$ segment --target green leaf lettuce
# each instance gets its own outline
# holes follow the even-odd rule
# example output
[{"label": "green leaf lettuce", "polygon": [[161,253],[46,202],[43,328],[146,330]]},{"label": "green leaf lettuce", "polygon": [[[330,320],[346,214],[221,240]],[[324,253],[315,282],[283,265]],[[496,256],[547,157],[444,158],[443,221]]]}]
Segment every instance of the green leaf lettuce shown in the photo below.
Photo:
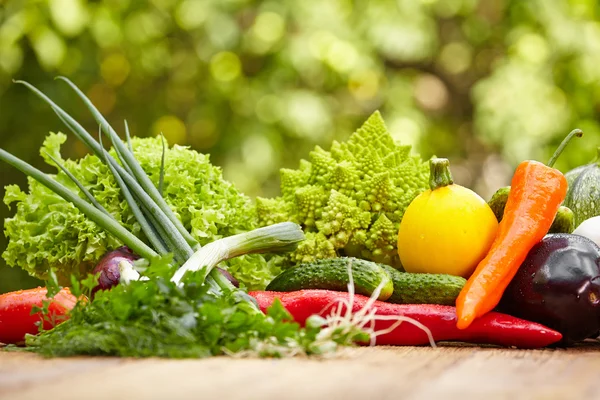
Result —
[{"label": "green leaf lettuce", "polygon": [[[4,201],[9,207],[17,206],[15,216],[5,219],[5,234],[9,240],[7,248],[2,255],[8,265],[21,267],[31,275],[46,280],[50,268],[56,268],[61,282],[66,282],[72,274],[83,277],[106,252],[122,244],[84,216],[77,208],[34,180],[28,179],[28,192],[23,191],[15,185],[6,186]],[[196,152],[186,147],[176,145],[166,150],[163,196],[183,224],[202,245],[217,239],[256,228],[256,214],[251,200],[235,188],[233,184],[223,179],[221,169],[211,164],[207,155]],[[65,167],[86,187],[102,206],[130,231],[141,239],[146,240],[128,205],[107,166],[94,155],[87,155],[78,160],[62,160],[59,147],[66,141],[66,135],[59,133],[49,133],[40,151],[46,163],[56,169],[55,179],[84,198],[84,196],[66,174],[58,169],[48,154],[64,163]],[[275,262],[266,260],[262,255],[247,255],[231,261],[231,271],[241,283],[251,289],[262,289],[280,270]],[[162,153],[162,141],[160,137],[152,138],[133,138],[132,143],[135,156],[153,182],[158,186]]]}]

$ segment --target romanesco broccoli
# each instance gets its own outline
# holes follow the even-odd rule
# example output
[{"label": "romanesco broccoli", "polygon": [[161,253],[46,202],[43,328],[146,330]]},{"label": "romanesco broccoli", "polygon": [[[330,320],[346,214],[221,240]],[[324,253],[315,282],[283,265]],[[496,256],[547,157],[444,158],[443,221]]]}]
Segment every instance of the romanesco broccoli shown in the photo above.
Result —
[{"label": "romanesco broccoli", "polygon": [[289,220],[303,225],[307,238],[291,256],[293,262],[308,262],[316,259],[340,256],[352,256],[400,267],[400,261],[397,252],[397,231],[405,209],[414,198],[428,187],[429,167],[419,156],[410,156],[410,146],[400,146],[395,144],[379,112],[375,112],[345,143],[334,141],[329,152],[317,146],[309,155],[309,161],[303,159],[298,170],[281,169],[281,197],[271,199],[257,198],[256,205],[259,224],[264,225]]}]

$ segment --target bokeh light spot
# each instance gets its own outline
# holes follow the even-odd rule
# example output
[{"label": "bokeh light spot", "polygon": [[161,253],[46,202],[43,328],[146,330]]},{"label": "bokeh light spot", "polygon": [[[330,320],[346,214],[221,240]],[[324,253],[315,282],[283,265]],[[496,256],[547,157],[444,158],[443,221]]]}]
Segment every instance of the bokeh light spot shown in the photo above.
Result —
[{"label": "bokeh light spot", "polygon": [[113,53],[104,58],[100,67],[102,77],[107,83],[113,86],[119,86],[125,81],[129,74],[130,70],[130,64],[123,54],[119,53]]},{"label": "bokeh light spot", "polygon": [[522,35],[515,45],[515,51],[522,59],[534,64],[541,64],[545,62],[549,55],[549,51],[548,44],[544,38],[537,34],[531,33]]},{"label": "bokeh light spot", "polygon": [[196,0],[188,0],[180,3],[176,11],[175,18],[178,25],[185,30],[191,30],[200,27],[206,19],[207,15],[207,11],[203,3]]},{"label": "bokeh light spot", "polygon": [[62,33],[68,36],[74,36],[80,33],[86,26],[89,20],[89,15],[86,7],[81,0],[51,0],[49,3],[51,15],[55,25]]},{"label": "bokeh light spot", "polygon": [[109,114],[114,108],[116,101],[116,94],[112,88],[112,87],[102,83],[99,83],[92,86],[88,91],[87,95],[100,112],[104,114]]},{"label": "bokeh light spot", "polygon": [[281,100],[278,96],[272,95],[264,95],[256,104],[256,115],[263,121],[267,123],[273,123],[278,121],[281,117]]},{"label": "bokeh light spot", "polygon": [[409,145],[416,146],[420,139],[422,133],[421,128],[417,122],[410,118],[406,117],[399,117],[392,119],[389,125],[390,132],[393,138],[396,143],[401,143],[404,145]]},{"label": "bokeh light spot", "polygon": [[67,50],[67,48],[62,38],[49,28],[45,26],[43,26],[33,32],[32,37],[32,42],[37,58],[44,68],[49,69],[54,69],[58,67],[63,60]]},{"label": "bokeh light spot", "polygon": [[288,94],[285,101],[286,107],[284,115],[284,121],[287,127],[301,137],[304,137],[310,140],[327,140],[328,128],[331,123],[330,116],[325,102],[316,94],[312,92],[304,90],[299,90]]},{"label": "bokeh light spot", "polygon": [[161,117],[154,123],[152,128],[154,135],[160,135],[162,132],[170,145],[178,144],[183,146],[186,142],[186,127],[184,123],[177,117],[173,115],[166,115]]},{"label": "bokeh light spot", "polygon": [[122,38],[121,30],[119,25],[107,10],[100,8],[96,13],[91,26],[93,36],[100,47],[108,47],[116,45],[121,42]]},{"label": "bokeh light spot", "polygon": [[369,70],[362,71],[352,74],[348,82],[348,87],[353,96],[358,100],[368,100],[376,96],[379,90],[379,75],[375,71]]},{"label": "bokeh light spot", "polygon": [[260,39],[266,42],[272,43],[277,41],[283,36],[285,29],[285,21],[279,14],[272,12],[264,12],[257,17],[253,28],[254,34]]},{"label": "bokeh light spot", "polygon": [[428,110],[435,111],[441,110],[443,108],[447,105],[449,98],[449,93],[444,83],[436,76],[429,74],[422,74],[415,80],[414,93],[415,98],[421,107]]},{"label": "bokeh light spot", "polygon": [[327,54],[327,60],[329,65],[334,69],[340,72],[348,72],[354,68],[358,59],[358,53],[352,45],[343,41],[335,40],[329,48]]},{"label": "bokeh light spot", "polygon": [[234,80],[241,74],[241,63],[237,55],[231,52],[219,52],[211,59],[210,66],[211,74],[217,81],[228,82]]},{"label": "bokeh light spot", "polygon": [[242,146],[242,158],[245,166],[256,176],[263,178],[273,168],[274,162],[274,151],[268,139],[262,135],[253,134],[246,139],[245,140]]},{"label": "bokeh light spot", "polygon": [[452,74],[459,74],[466,71],[470,67],[473,56],[471,47],[467,43],[461,42],[453,42],[445,45],[440,54],[440,60],[445,70]]}]

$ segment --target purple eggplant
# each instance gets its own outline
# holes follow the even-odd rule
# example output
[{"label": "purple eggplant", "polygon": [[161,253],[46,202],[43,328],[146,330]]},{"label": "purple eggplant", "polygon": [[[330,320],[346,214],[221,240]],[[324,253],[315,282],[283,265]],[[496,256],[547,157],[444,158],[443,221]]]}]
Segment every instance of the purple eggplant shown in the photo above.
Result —
[{"label": "purple eggplant", "polygon": [[131,263],[141,257],[135,255],[128,247],[124,246],[108,252],[100,259],[92,273],[96,274],[100,273],[97,286],[93,291],[110,289],[111,288],[119,283],[121,278],[121,270],[120,263],[123,261]]},{"label": "purple eggplant", "polygon": [[532,249],[504,293],[498,308],[503,312],[528,320],[540,323],[558,331],[563,334],[563,344],[568,345],[578,341],[597,336],[600,329],[600,248],[591,240],[582,236],[569,234],[549,234]]}]

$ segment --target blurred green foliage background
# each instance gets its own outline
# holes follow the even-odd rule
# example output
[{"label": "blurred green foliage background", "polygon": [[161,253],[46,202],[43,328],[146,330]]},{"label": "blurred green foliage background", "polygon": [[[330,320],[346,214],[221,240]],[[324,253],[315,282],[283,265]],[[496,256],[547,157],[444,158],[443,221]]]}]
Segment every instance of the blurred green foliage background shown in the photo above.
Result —
[{"label": "blurred green foliage background", "polygon": [[[275,195],[278,191],[278,168],[293,167],[317,144],[328,147],[332,139],[345,139],[373,111],[380,108],[394,137],[401,142],[411,144],[425,158],[434,154],[450,158],[457,182],[472,188],[487,199],[498,186],[508,184],[514,167],[523,158],[546,160],[563,136],[575,126],[584,129],[584,139],[573,142],[556,166],[564,171],[594,158],[600,135],[600,7],[596,0],[355,0],[264,0],[169,0],[49,1],[0,0],[0,146],[37,166],[43,166],[37,150],[48,132],[64,129],[53,113],[14,79],[25,79],[42,89],[92,130],[97,130],[91,118],[65,85],[52,78],[64,74],[81,87],[116,127],[126,118],[133,133],[142,136],[164,133],[171,143],[187,144],[199,151],[210,153],[212,161],[223,168],[225,176],[249,195]],[[0,260],[0,292],[37,284],[20,271],[5,267]],[[26,184],[23,175],[5,165],[0,165],[0,188],[10,183]],[[80,157],[87,150],[73,139],[66,144],[67,157]],[[2,204],[0,218],[7,218],[12,213]],[[5,249],[5,237],[1,237],[0,249]]]}]

